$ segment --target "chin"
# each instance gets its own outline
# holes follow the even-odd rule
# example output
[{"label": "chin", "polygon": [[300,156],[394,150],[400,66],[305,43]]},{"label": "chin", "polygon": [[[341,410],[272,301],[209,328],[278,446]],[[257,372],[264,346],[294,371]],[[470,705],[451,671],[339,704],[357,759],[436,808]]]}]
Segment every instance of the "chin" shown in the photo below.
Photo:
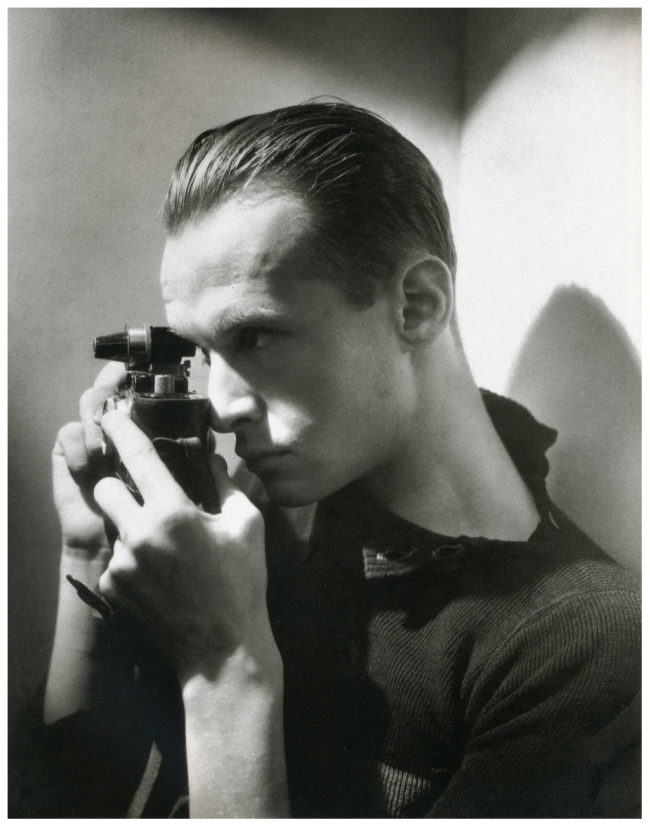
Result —
[{"label": "chin", "polygon": [[313,480],[308,481],[268,474],[263,476],[259,475],[269,500],[276,505],[287,508],[295,508],[314,504],[338,490],[341,486],[331,486],[315,484]]},{"label": "chin", "polygon": [[264,487],[269,500],[275,505],[287,508],[295,508],[310,505],[323,498],[321,497],[312,495],[303,489],[295,491],[291,485],[264,482]]}]

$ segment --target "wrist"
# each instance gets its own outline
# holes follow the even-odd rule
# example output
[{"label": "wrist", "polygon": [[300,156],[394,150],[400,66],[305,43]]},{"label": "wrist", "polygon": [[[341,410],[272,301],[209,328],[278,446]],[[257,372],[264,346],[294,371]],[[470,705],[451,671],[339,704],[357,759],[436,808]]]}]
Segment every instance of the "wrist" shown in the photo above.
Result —
[{"label": "wrist", "polygon": [[263,818],[288,816],[283,729],[283,683],[281,666],[262,670],[257,664],[251,665],[249,655],[239,652],[224,661],[215,680],[203,674],[193,675],[183,686],[191,810],[191,817]]},{"label": "wrist", "polygon": [[98,614],[81,599],[65,576],[69,574],[81,581],[90,588],[94,590],[105,565],[97,561],[84,560],[76,555],[67,555],[64,547],[61,560],[59,590],[55,632],[46,685],[44,712],[44,722],[48,724],[86,707],[89,698],[90,678],[92,669],[91,656],[96,636]]},{"label": "wrist", "polygon": [[[67,575],[71,575],[92,590],[96,588],[100,578],[107,566],[112,553],[110,548],[104,547],[93,552],[91,557],[90,552],[63,542],[59,568],[61,585],[62,586]],[[64,588],[69,589],[70,585],[66,583]]]},{"label": "wrist", "polygon": [[254,655],[244,646],[239,647],[216,662],[181,666],[177,672],[182,691],[184,703],[190,706],[199,706],[207,696],[218,699],[225,704],[232,700],[237,705],[243,694],[247,696],[264,695],[281,697],[283,692],[283,670],[281,657],[273,639],[271,644]]}]

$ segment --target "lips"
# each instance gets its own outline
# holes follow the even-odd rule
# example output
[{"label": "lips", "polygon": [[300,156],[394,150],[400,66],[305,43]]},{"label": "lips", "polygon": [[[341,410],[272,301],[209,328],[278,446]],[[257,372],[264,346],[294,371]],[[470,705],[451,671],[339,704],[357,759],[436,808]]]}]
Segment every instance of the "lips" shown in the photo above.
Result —
[{"label": "lips", "polygon": [[281,456],[289,452],[285,450],[241,450],[236,449],[237,454],[246,464],[255,464],[268,459]]}]

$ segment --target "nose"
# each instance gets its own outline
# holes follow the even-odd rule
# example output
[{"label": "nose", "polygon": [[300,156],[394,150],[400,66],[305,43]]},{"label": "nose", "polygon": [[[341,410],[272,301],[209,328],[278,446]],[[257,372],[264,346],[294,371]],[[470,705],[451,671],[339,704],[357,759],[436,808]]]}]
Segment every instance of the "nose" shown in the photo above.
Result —
[{"label": "nose", "polygon": [[208,385],[208,393],[213,409],[211,426],[217,431],[223,433],[236,431],[247,424],[260,421],[263,415],[263,402],[261,398],[241,375],[218,354],[212,353],[210,360],[210,369]]}]

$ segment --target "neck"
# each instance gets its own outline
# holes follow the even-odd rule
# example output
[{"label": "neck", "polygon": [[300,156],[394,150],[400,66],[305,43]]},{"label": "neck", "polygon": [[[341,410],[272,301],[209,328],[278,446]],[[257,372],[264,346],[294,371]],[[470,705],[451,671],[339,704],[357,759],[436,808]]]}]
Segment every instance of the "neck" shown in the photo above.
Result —
[{"label": "neck", "polygon": [[[445,367],[428,373],[430,393],[422,393],[412,425],[387,464],[365,482],[368,490],[394,513],[425,528],[450,536],[480,536],[505,540],[527,540],[540,520],[531,496],[496,432],[460,348],[453,347],[454,357],[445,361]],[[433,392],[440,387],[451,390],[442,394]]]}]

